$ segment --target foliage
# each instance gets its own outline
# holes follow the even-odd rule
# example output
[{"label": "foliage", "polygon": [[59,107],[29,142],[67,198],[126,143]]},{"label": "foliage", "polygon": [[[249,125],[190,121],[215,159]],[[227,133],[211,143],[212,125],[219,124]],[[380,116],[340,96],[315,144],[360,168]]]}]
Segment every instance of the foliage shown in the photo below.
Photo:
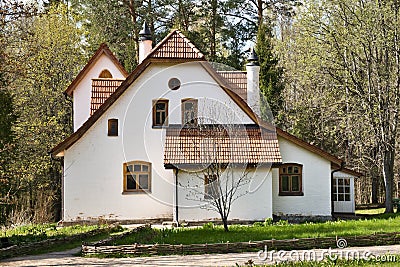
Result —
[{"label": "foliage", "polygon": [[[20,223],[33,220],[39,222],[57,219],[60,208],[60,184],[61,172],[59,163],[51,160],[47,152],[50,148],[67,136],[72,131],[71,118],[71,104],[66,101],[62,93],[83,64],[82,51],[77,49],[81,41],[80,32],[73,17],[69,13],[66,6],[59,4],[49,8],[48,13],[34,18],[17,20],[13,22],[15,27],[24,29],[24,36],[14,35],[9,39],[15,38],[15,42],[9,41],[18,47],[11,46],[7,47],[7,63],[11,66],[19,66],[13,70],[12,79],[7,85],[7,91],[12,92],[14,113],[19,115],[12,129],[15,135],[12,154],[8,159],[7,180],[8,184],[7,203],[13,207],[8,212],[9,223]],[[18,53],[13,53],[14,49],[18,49]]]},{"label": "foliage", "polygon": [[79,14],[79,18],[83,26],[85,39],[89,46],[88,51],[92,54],[97,50],[100,44],[104,42],[108,44],[110,48],[125,67],[129,71],[133,70],[137,63],[137,48],[138,35],[141,25],[137,19],[138,7],[134,5],[130,9],[128,1],[106,0],[72,0],[73,11]]},{"label": "foliage", "polygon": [[[283,87],[282,79],[283,69],[278,66],[278,61],[277,57],[273,53],[273,48],[272,43],[273,39],[271,26],[266,23],[262,23],[264,24],[259,25],[257,36],[256,49],[257,54],[259,58],[260,70],[260,91],[263,96],[265,96],[273,115],[276,117],[282,109],[283,101],[282,95]],[[267,117],[265,109],[260,112],[264,114],[263,118]]]},{"label": "foliage", "polygon": [[308,1],[303,8],[298,10],[298,16],[289,27],[280,48],[285,75],[286,86],[285,91],[285,109],[282,115],[283,124],[295,134],[327,150],[339,155],[347,161],[349,166],[358,166],[374,179],[378,176],[385,182],[386,200],[386,212],[392,212],[393,183],[398,131],[400,100],[399,96],[398,31],[399,24],[398,12],[399,6],[397,1],[372,1],[366,0],[357,2],[342,0],[333,1]]}]

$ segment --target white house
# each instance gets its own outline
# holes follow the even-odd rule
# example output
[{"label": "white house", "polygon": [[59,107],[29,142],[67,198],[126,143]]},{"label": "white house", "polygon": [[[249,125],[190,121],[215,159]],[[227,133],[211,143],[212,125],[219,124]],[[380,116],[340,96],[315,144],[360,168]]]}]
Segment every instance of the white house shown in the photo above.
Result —
[{"label": "white house", "polygon": [[[140,54],[140,64],[129,75],[104,43],[65,92],[73,98],[74,133],[51,150],[52,155],[64,158],[64,172],[62,184],[63,221],[73,221],[102,219],[128,221],[158,220],[165,221],[205,221],[219,218],[218,213],[205,209],[202,199],[207,198],[208,186],[216,177],[205,175],[201,167],[210,163],[210,158],[229,166],[235,180],[245,173],[251,179],[236,193],[242,196],[234,202],[228,220],[261,220],[275,216],[283,218],[307,218],[330,219],[333,213],[354,213],[354,178],[361,174],[344,167],[343,161],[328,153],[260,119],[259,72],[256,55],[252,55],[246,71],[218,71],[207,61],[202,53],[179,31],[175,30],[153,48],[150,33],[146,27],[141,33]],[[215,134],[220,138],[217,145],[210,141]],[[192,189],[195,193],[204,192],[202,196],[193,197]]]}]

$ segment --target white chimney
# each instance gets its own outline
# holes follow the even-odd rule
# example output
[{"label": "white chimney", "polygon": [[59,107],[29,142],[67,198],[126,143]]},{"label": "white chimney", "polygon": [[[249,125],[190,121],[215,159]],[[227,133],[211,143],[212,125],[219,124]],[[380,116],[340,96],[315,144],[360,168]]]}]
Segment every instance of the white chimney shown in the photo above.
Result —
[{"label": "white chimney", "polygon": [[247,79],[247,102],[248,104],[252,109],[254,113],[261,117],[260,104],[260,96],[259,81],[259,77],[260,67],[258,63],[258,57],[256,53],[252,47],[248,61],[247,65],[246,63]]},{"label": "white chimney", "polygon": [[146,22],[144,22],[142,30],[139,33],[139,64],[143,61],[150,52],[152,49],[152,39],[151,32]]}]

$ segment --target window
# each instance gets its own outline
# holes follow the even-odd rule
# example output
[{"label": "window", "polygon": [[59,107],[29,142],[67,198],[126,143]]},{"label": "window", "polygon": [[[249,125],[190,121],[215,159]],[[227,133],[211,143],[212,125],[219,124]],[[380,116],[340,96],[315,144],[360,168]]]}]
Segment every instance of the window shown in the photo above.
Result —
[{"label": "window", "polygon": [[113,78],[113,77],[109,70],[105,69],[103,70],[102,70],[99,76],[99,78]]},{"label": "window", "polygon": [[334,178],[333,181],[333,201],[349,201],[351,200],[350,191],[350,178]]},{"label": "window", "polygon": [[283,164],[279,169],[279,195],[282,196],[301,196],[303,195],[302,186],[302,165],[298,164]]},{"label": "window", "polygon": [[176,90],[180,88],[181,84],[180,80],[176,78],[172,78],[168,81],[168,85],[171,90]]},{"label": "window", "polygon": [[108,122],[108,136],[118,136],[118,119],[109,119]]},{"label": "window", "polygon": [[187,100],[182,100],[182,125],[194,126],[197,125],[198,107],[198,103],[196,99],[185,99]]},{"label": "window", "polygon": [[123,167],[124,175],[124,192],[131,192],[150,191],[151,187],[151,163],[139,161],[131,161],[133,162],[124,163]]},{"label": "window", "polygon": [[205,180],[204,178],[205,184],[205,189],[204,198],[207,199],[214,199],[219,198],[220,195],[219,190],[219,183],[217,175],[205,175]]},{"label": "window", "polygon": [[164,100],[154,100],[153,103],[153,127],[155,126],[159,126],[159,127],[168,125],[168,102],[170,101],[162,99]]}]

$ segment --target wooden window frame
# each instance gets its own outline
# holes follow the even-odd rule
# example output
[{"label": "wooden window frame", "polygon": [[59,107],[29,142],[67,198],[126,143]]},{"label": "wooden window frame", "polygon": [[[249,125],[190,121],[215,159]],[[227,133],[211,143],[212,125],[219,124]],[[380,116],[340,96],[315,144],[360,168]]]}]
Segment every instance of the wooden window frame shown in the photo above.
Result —
[{"label": "wooden window frame", "polygon": [[204,175],[204,199],[216,199],[220,197],[219,187],[215,188],[218,190],[217,194],[219,195],[213,196],[211,191],[211,193],[208,191],[211,190],[210,187],[210,177],[214,177],[212,179],[213,182],[211,183],[218,182],[218,177],[216,174],[212,174],[210,175]]},{"label": "wooden window frame", "polygon": [[[351,184],[351,178],[349,177],[335,177],[334,176],[332,188],[333,186],[332,193],[333,193],[332,200],[336,202],[347,202],[352,201]],[[343,184],[339,184],[339,180],[341,180]],[[344,199],[340,200],[340,198],[341,197]],[[340,187],[343,190],[339,190]],[[343,191],[344,192],[339,192],[339,191]],[[348,197],[347,201],[346,197]],[[345,182],[348,181],[348,183]]]},{"label": "wooden window frame", "polygon": [[[150,162],[142,161],[132,161],[124,163],[123,164],[123,193],[136,193],[147,192],[151,192],[152,169],[152,165]],[[139,174],[147,174],[148,176],[148,189],[141,189],[139,185],[139,179],[136,180],[136,189],[128,189],[127,186],[127,176],[130,174],[136,174],[138,178]],[[136,165],[146,165],[148,166],[148,170],[147,172],[141,171],[135,171],[129,172],[127,169],[128,164],[133,166]]]},{"label": "wooden window frame", "polygon": [[[185,126],[190,127],[194,127],[198,125],[198,101],[197,99],[189,98],[187,99],[182,99],[181,102],[181,111],[182,125]],[[194,115],[194,122],[193,124],[189,123],[185,123],[185,103],[187,102],[192,102],[194,107],[195,114]]]},{"label": "wooden window frame", "polygon": [[[153,121],[152,127],[155,128],[159,128],[166,127],[168,126],[169,100],[167,99],[155,99],[157,100],[153,100],[152,117],[152,123]],[[165,103],[166,107],[165,114],[166,112],[165,120],[163,124],[156,124],[156,113],[158,112],[156,108],[156,104],[158,103]]]},{"label": "wooden window frame", "polygon": [[[119,126],[118,119],[114,118],[112,119],[108,119],[108,136],[118,136],[119,128],[118,130]],[[112,125],[115,124],[116,122],[116,132],[113,132],[112,129],[113,129]]]},{"label": "wooden window frame", "polygon": [[[293,163],[284,163],[286,164],[282,164],[279,168],[279,196],[302,196],[304,195],[303,190],[303,184],[302,179],[303,173],[303,167],[301,164]],[[292,187],[291,183],[292,179],[290,178],[293,176],[298,176],[299,178],[299,191],[292,191]],[[282,177],[284,176],[288,176],[289,178],[289,191],[282,191]],[[288,167],[295,167],[299,168],[299,173],[288,173],[288,171],[284,172],[283,171],[284,167],[287,170]]]}]

